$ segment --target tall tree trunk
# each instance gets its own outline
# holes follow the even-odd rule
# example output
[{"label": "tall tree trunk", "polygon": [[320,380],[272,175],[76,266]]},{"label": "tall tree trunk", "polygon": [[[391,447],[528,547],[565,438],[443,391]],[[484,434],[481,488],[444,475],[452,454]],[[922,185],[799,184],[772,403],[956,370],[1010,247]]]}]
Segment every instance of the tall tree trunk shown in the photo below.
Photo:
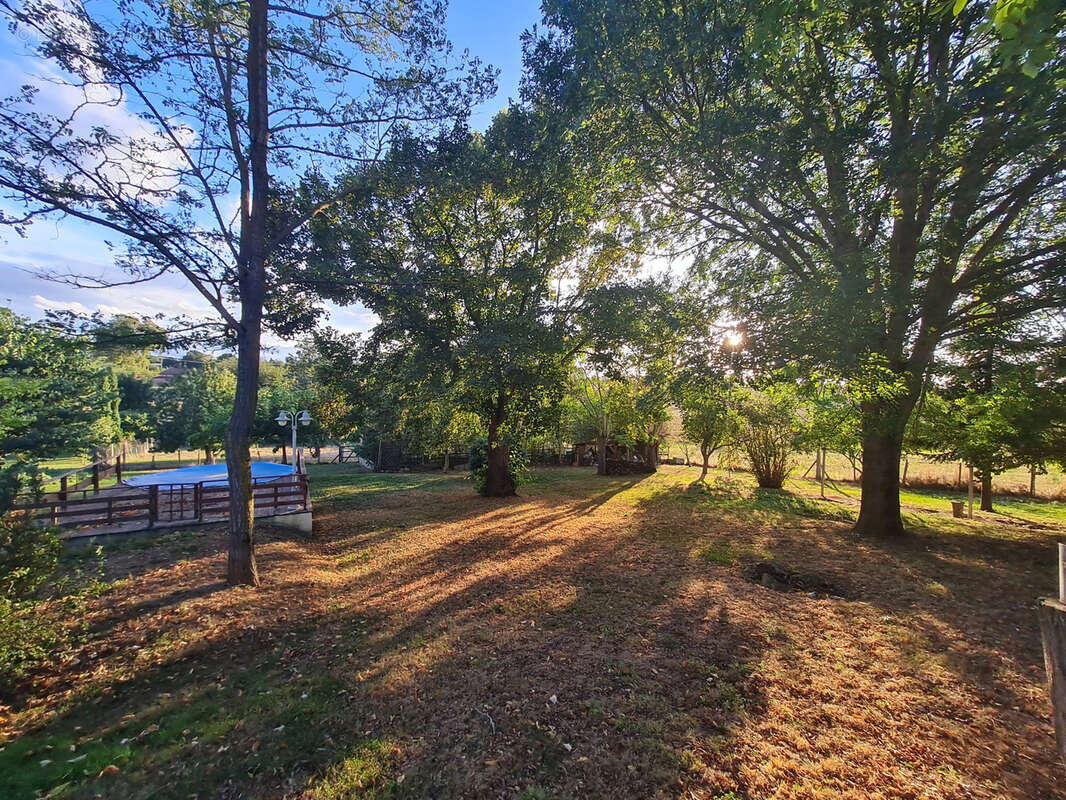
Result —
[{"label": "tall tree trunk", "polygon": [[205,464],[210,465],[214,465],[216,462],[214,448],[204,448],[205,454]]},{"label": "tall tree trunk", "polygon": [[863,408],[863,442],[860,513],[854,530],[861,535],[888,537],[903,535],[904,531],[900,510],[900,467],[903,433],[909,411],[896,406]]},{"label": "tall tree trunk", "polygon": [[982,470],[980,473],[981,486],[980,503],[980,510],[991,512],[994,510],[993,505],[992,480],[992,474],[990,470]]},{"label": "tall tree trunk", "polygon": [[226,436],[226,453],[230,491],[229,545],[227,579],[230,584],[258,585],[259,579],[254,554],[254,513],[249,441],[257,403],[262,315],[265,291],[266,232],[269,180],[267,160],[268,146],[268,0],[251,0],[249,9],[247,67],[249,113],[247,122],[250,138],[248,156],[250,186],[242,194],[240,253],[237,266],[241,314],[236,339],[238,357],[234,406]]},{"label": "tall tree trunk", "polygon": [[500,440],[500,429],[504,423],[508,399],[502,392],[498,397],[489,426],[488,437],[489,450],[485,483],[485,495],[498,497],[515,495],[516,488],[509,471],[509,447]]},{"label": "tall tree trunk", "polygon": [[607,436],[600,434],[597,439],[597,475],[607,475]]},{"label": "tall tree trunk", "polygon": [[[249,437],[257,401],[258,388],[260,323],[258,319],[246,319],[242,312],[242,328],[238,337],[237,384],[233,410],[226,436],[226,453],[230,490],[229,550],[228,554],[227,579],[230,584],[258,585],[259,581],[254,554],[254,514]],[[246,304],[242,296],[242,307]]]},{"label": "tall tree trunk", "polygon": [[701,475],[700,473],[699,481],[704,481],[709,469],[709,460],[713,450],[706,444],[701,444],[702,466]]}]

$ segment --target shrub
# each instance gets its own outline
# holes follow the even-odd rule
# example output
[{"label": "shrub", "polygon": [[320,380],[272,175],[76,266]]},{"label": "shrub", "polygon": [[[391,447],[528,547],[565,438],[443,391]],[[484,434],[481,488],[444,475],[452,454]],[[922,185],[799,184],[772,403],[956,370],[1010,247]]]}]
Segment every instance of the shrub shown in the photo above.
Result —
[{"label": "shrub", "polygon": [[35,598],[46,583],[54,577],[62,544],[51,529],[34,527],[24,514],[8,513],[0,517],[0,683],[10,685],[14,679],[22,677],[53,653],[61,638],[54,620],[40,614]]},{"label": "shrub", "polygon": [[739,424],[736,436],[739,445],[747,456],[759,486],[766,488],[780,488],[791,469],[791,457],[802,446],[804,435],[804,424],[800,417],[800,403],[795,391],[791,386],[775,384],[762,391],[751,391],[742,397],[739,407]]},{"label": "shrub", "polygon": [[30,599],[54,574],[62,545],[52,529],[35,527],[26,515],[10,513],[0,517],[0,596],[13,601]]},{"label": "shrub", "polygon": [[28,601],[16,601],[0,596],[0,683],[10,688],[14,680],[25,676],[55,653],[61,642],[61,636],[58,625],[40,615],[36,603]]},{"label": "shrub", "polygon": [[40,493],[47,478],[37,463],[21,458],[16,458],[9,460],[5,460],[0,466],[0,514],[6,514],[17,503],[32,499]]}]

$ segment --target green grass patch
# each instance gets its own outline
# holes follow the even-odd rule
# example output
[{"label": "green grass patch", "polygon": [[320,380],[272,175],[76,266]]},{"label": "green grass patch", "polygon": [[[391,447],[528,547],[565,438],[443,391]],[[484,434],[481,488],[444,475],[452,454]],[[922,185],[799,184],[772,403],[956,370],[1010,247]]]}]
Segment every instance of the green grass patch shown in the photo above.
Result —
[{"label": "green grass patch", "polygon": [[372,508],[378,507],[385,497],[403,492],[443,492],[456,491],[465,479],[464,474],[446,473],[354,473],[348,465],[307,465],[313,502],[330,511]]},{"label": "green grass patch", "polygon": [[772,555],[765,551],[735,546],[728,542],[715,542],[696,551],[696,557],[707,562],[724,566],[731,566],[743,561],[756,560],[772,560]]},{"label": "green grass patch", "polygon": [[313,780],[306,795],[313,800],[346,800],[357,797],[369,800],[383,796],[391,788],[397,784],[389,776],[392,771],[391,754],[396,748],[390,741],[375,738],[362,742],[338,764],[328,769],[323,776]]}]

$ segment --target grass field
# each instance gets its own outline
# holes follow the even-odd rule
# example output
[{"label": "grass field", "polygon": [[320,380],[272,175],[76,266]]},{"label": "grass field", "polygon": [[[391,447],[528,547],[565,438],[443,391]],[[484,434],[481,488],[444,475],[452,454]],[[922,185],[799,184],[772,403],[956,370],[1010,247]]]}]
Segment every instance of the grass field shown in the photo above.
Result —
[{"label": "grass field", "polygon": [[[67,628],[81,639],[13,693],[0,721],[0,797],[109,798],[708,798],[1064,798],[1062,765],[1056,763],[1033,601],[1055,590],[1054,543],[1066,537],[1063,504],[1017,499],[971,521],[951,519],[947,493],[904,493],[910,535],[898,542],[858,541],[848,530],[857,507],[851,486],[839,486],[823,501],[810,481],[794,481],[786,491],[757,490],[747,474],[714,472],[707,484],[695,484],[696,470],[670,466],[651,476],[597,477],[588,469],[544,469],[517,499],[480,499],[460,474],[352,475],[342,466],[311,467],[317,533],[310,543],[264,528],[259,549],[263,588],[229,588],[222,581],[225,540],[221,531],[178,534],[109,551],[104,589]],[[748,564],[769,557],[815,581],[818,590],[782,592],[745,579]],[[57,602],[40,614],[62,614]]]}]

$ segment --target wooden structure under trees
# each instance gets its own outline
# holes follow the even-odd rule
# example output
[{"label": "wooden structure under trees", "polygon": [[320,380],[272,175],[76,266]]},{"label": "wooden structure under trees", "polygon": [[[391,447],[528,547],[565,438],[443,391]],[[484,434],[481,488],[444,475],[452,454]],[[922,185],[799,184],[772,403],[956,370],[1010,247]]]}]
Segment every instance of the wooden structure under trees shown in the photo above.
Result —
[{"label": "wooden structure under trees", "polygon": [[[142,488],[121,485],[100,489],[100,479],[113,474],[121,481],[122,463],[120,457],[112,466],[99,461],[61,477],[61,491],[44,494],[32,502],[18,506],[17,511],[27,514],[40,523],[67,529],[64,539],[152,530],[158,528],[222,522],[229,518],[230,486],[215,481],[153,485]],[[311,513],[309,485],[301,449],[298,454],[296,472],[290,476],[253,479],[252,493],[255,517],[271,518]],[[72,484],[64,483],[65,477],[87,472],[93,476],[89,479]]]},{"label": "wooden structure under trees", "polygon": [[[632,446],[620,443],[612,436],[605,441],[606,457],[606,474],[649,474],[656,471],[659,460],[658,455],[659,447],[658,443],[639,442]],[[599,442],[592,442],[575,443],[570,462],[572,466],[594,466],[598,464],[599,452]]]}]

